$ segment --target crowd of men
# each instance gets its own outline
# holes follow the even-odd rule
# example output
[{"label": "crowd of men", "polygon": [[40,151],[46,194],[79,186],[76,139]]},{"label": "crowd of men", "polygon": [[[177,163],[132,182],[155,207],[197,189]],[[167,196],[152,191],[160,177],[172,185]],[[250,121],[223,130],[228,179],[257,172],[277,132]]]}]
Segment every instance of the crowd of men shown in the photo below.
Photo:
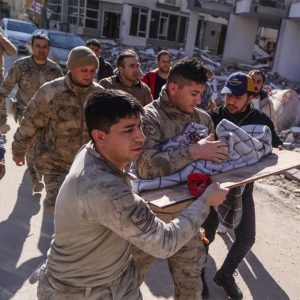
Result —
[{"label": "crowd of men", "polygon": [[[224,96],[224,106],[218,108],[211,98],[212,92],[209,81],[214,74],[196,58],[186,57],[172,63],[171,54],[164,49],[157,54],[157,68],[139,77],[139,57],[133,50],[127,49],[117,57],[117,70],[114,75],[112,66],[101,56],[101,43],[94,39],[87,41],[86,45],[72,49],[67,60],[67,74],[63,75],[60,67],[48,58],[50,43],[46,36],[38,34],[32,37],[32,54],[15,61],[0,85],[0,101],[3,108],[0,115],[0,125],[6,125],[7,116],[5,100],[13,89],[17,85],[14,114],[19,126],[14,135],[12,146],[12,157],[17,166],[22,166],[26,162],[31,175],[33,192],[41,192],[45,183],[46,195],[43,206],[54,219],[55,230],[47,261],[39,270],[38,299],[143,299],[139,288],[155,256],[167,259],[174,286],[175,299],[202,299],[210,297],[205,278],[205,266],[209,245],[204,243],[200,228],[204,227],[210,244],[214,239],[219,221],[214,207],[219,205],[229,196],[228,191],[215,182],[209,185],[205,192],[188,207],[179,212],[152,210],[142,198],[132,191],[128,171],[129,165],[133,163],[140,178],[149,179],[171,174],[198,160],[222,163],[229,157],[227,143],[214,139],[215,128],[223,118],[239,126],[254,124],[267,125],[272,131],[272,146],[281,148],[281,143],[275,131],[274,109],[263,89],[266,76],[259,70],[253,70],[248,74],[237,72],[229,76],[221,92]],[[219,286],[233,299],[242,299],[243,295],[232,274],[255,242],[255,213],[253,197],[253,182],[243,187],[242,195],[243,209],[240,224],[234,229],[235,240],[223,264],[214,277],[214,282]],[[189,123],[199,123],[207,128],[209,135],[185,148],[181,147],[172,151],[163,151],[161,145],[181,133]],[[3,140],[0,135],[0,179],[4,176],[5,168]],[[14,56],[15,52],[7,50],[6,39],[0,35],[0,58],[3,51]]]}]

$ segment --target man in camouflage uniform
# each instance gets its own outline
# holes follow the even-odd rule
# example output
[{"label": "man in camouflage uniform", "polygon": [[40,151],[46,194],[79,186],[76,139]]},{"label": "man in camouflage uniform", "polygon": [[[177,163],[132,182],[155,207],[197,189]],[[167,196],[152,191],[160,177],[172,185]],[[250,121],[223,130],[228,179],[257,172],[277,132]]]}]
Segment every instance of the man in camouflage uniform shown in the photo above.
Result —
[{"label": "man in camouflage uniform", "polygon": [[[40,34],[36,34],[32,38],[31,44],[32,48],[32,55],[18,59],[14,62],[0,88],[0,102],[5,103],[5,99],[17,84],[16,102],[15,117],[20,123],[26,108],[31,99],[37,90],[45,83],[62,76],[63,74],[59,66],[54,62],[48,58],[48,55],[50,47],[50,43],[48,37]],[[32,187],[34,192],[42,191],[43,185],[40,181],[42,175],[37,173],[35,169],[33,145],[26,154],[26,160],[32,181]]]},{"label": "man in camouflage uniform", "polygon": [[88,100],[85,110],[85,118],[92,141],[83,147],[76,157],[72,166],[61,187],[56,203],[54,220],[55,232],[46,264],[41,268],[37,292],[38,300],[55,299],[94,300],[98,299],[113,300],[138,300],[142,298],[139,288],[139,276],[137,267],[131,256],[131,243],[154,256],[167,257],[175,253],[196,234],[209,211],[209,205],[218,205],[225,199],[227,192],[216,183],[211,184],[202,196],[198,198],[176,218],[168,224],[158,219],[141,197],[131,191],[130,176],[123,171],[129,163],[137,158],[143,149],[144,137],[140,125],[140,115],[143,109],[134,97],[122,91],[112,90],[95,93]]},{"label": "man in camouflage uniform", "polygon": [[[208,78],[212,75],[200,62],[195,59],[189,58],[180,59],[172,68],[167,81],[166,87],[162,89],[159,98],[145,107],[145,114],[142,120],[143,129],[146,136],[146,143],[143,152],[137,160],[136,165],[139,177],[143,179],[149,179],[173,173],[181,169],[187,165],[197,160],[206,160],[220,163],[226,159],[228,154],[224,149],[225,143],[218,141],[212,141],[212,135],[203,139],[187,148],[182,148],[167,152],[160,152],[160,145],[165,143],[174,137],[182,133],[187,125],[193,122],[202,124],[208,128],[210,133],[213,133],[214,127],[211,119],[207,113],[197,107],[200,103],[201,99],[200,95],[203,91]],[[206,252],[203,243],[199,234],[195,234],[185,246],[174,255],[168,259],[169,266],[174,284],[175,299],[185,300],[196,299],[201,299],[202,285],[201,274],[206,258]],[[153,259],[150,256],[135,248],[134,251],[134,256],[141,268],[142,275],[144,275]],[[155,210],[159,218],[169,221],[177,217],[177,213],[171,210],[168,212],[165,208],[163,214],[160,210]]]},{"label": "man in camouflage uniform", "polygon": [[[17,55],[17,48],[5,37],[0,33],[0,84],[1,84],[4,78],[4,54],[11,56]],[[7,114],[6,105],[5,101],[3,101],[0,106],[0,133],[4,133],[5,134],[10,128],[8,124],[6,124],[7,120]]]},{"label": "man in camouflage uniform", "polygon": [[24,116],[20,125],[14,136],[14,140],[12,146],[13,159],[17,165],[24,165],[24,156],[35,136],[39,136],[35,144],[35,164],[37,171],[43,174],[47,194],[43,204],[52,215],[55,201],[59,188],[69,170],[75,155],[79,148],[89,140],[84,120],[83,109],[88,94],[98,89],[102,89],[98,84],[93,82],[94,75],[98,66],[98,60],[94,52],[85,46],[81,46],[73,49],[70,53],[67,63],[67,67],[69,71],[65,76],[44,84],[36,93],[25,111]]},{"label": "man in camouflage uniform", "polygon": [[132,50],[126,50],[119,55],[117,59],[117,63],[118,71],[116,75],[100,80],[99,84],[103,87],[107,89],[117,89],[122,90],[132,95],[140,102],[143,107],[153,100],[150,89],[147,85],[139,79],[139,58],[137,54]]}]

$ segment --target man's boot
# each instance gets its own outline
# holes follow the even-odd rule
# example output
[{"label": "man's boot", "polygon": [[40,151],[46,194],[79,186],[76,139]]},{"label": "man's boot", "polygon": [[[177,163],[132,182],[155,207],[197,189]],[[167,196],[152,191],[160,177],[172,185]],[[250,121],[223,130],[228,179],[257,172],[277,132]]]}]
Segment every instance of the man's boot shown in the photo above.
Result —
[{"label": "man's boot", "polygon": [[238,300],[243,298],[243,296],[242,292],[236,283],[234,278],[233,276],[233,272],[229,272],[228,270],[222,268],[217,271],[213,280],[219,287],[223,287],[223,288],[228,296],[232,299],[234,299]]},{"label": "man's boot", "polygon": [[209,291],[205,278],[205,268],[203,268],[201,273],[202,285],[202,299],[206,299],[209,298]]}]

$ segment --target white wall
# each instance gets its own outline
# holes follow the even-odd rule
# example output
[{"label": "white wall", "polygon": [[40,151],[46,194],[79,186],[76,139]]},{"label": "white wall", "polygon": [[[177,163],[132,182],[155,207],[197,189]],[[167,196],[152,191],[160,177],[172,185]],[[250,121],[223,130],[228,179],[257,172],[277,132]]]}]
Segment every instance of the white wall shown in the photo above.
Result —
[{"label": "white wall", "polygon": [[131,12],[131,6],[127,4],[124,4],[123,9],[121,24],[120,34],[121,42],[122,44],[130,46],[134,45],[135,46],[139,46],[146,47],[146,38],[138,37],[129,35],[130,30]]},{"label": "white wall", "polygon": [[258,26],[258,20],[250,18],[239,16],[232,14],[231,13],[230,17],[226,35],[225,46],[224,45],[223,60],[224,62],[235,61],[246,63],[250,63],[252,59],[252,54],[257,32]]},{"label": "white wall", "polygon": [[283,20],[281,26],[278,39],[274,61],[272,71],[275,72],[291,81],[300,81],[300,23],[292,21],[287,20]]}]

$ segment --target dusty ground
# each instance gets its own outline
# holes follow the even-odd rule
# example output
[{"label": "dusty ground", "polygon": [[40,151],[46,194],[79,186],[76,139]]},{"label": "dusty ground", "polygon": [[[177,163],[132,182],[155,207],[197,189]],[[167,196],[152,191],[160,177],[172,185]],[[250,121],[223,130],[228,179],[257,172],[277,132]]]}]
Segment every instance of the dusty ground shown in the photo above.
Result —
[{"label": "dusty ground", "polygon": [[286,207],[299,213],[300,215],[300,185],[299,181],[287,179],[282,173],[278,175],[270,176],[260,180],[257,182],[265,186],[265,188],[268,192],[272,192],[274,189],[274,187],[279,187],[278,192],[274,195],[276,200],[281,203]]}]

